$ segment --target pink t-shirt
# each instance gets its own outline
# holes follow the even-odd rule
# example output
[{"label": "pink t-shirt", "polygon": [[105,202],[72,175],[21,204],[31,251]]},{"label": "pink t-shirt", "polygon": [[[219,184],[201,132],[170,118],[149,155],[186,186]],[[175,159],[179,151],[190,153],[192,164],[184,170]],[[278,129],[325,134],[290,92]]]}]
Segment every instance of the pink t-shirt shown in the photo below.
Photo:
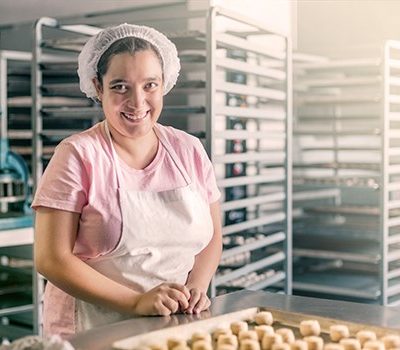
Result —
[{"label": "pink t-shirt", "polygon": [[[78,233],[73,252],[83,260],[99,256],[111,251],[117,244],[120,238],[122,228],[120,208],[117,193],[118,184],[112,156],[112,151],[110,143],[105,133],[104,123],[102,122],[85,131],[67,138],[59,144],[40,182],[32,204],[33,209],[41,206],[81,213]],[[212,165],[201,142],[196,138],[184,132],[171,127],[166,127],[158,124],[158,127],[164,129],[166,137],[180,159],[188,174],[201,196],[209,203],[217,201],[220,196]],[[125,188],[141,191],[151,191],[158,192],[188,185],[171,157],[160,142],[158,150],[153,161],[144,170],[137,170],[130,167],[121,159],[122,184]]]}]

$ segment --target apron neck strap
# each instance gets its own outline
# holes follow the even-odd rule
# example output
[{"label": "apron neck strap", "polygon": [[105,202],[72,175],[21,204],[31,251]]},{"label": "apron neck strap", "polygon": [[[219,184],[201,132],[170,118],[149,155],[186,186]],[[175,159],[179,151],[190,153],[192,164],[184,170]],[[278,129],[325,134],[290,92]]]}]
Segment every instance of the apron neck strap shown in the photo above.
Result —
[{"label": "apron neck strap", "polygon": [[[155,133],[162,145],[166,150],[169,154],[183,177],[188,185],[190,186],[191,180],[186,170],[177,154],[168,140],[159,124],[155,124],[154,129]],[[107,120],[104,120],[104,126],[108,141],[109,140],[112,153],[115,162],[118,186],[121,187],[121,183],[122,177],[120,164],[118,156],[113,145],[110,131],[108,125]]]},{"label": "apron neck strap", "polygon": [[175,164],[185,180],[188,185],[192,184],[191,183],[191,180],[181,160],[170,143],[168,139],[165,134],[165,132],[160,124],[157,123],[154,128],[154,130],[157,136],[164,147],[170,155]]}]

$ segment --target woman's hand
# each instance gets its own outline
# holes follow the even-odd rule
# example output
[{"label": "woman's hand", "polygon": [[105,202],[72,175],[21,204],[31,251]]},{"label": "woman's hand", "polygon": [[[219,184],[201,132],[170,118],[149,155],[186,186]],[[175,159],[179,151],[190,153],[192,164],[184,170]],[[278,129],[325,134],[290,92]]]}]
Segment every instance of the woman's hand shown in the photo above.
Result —
[{"label": "woman's hand", "polygon": [[135,313],[139,315],[158,315],[167,316],[176,313],[181,310],[186,310],[189,306],[189,300],[191,295],[186,287],[182,285],[174,283],[163,283],[145,293],[141,294],[136,301],[134,309]]},{"label": "woman's hand", "polygon": [[196,287],[194,287],[189,289],[190,293],[189,306],[184,311],[189,314],[193,313],[197,314],[204,310],[208,309],[209,305],[210,307],[211,302],[206,294],[206,292]]}]

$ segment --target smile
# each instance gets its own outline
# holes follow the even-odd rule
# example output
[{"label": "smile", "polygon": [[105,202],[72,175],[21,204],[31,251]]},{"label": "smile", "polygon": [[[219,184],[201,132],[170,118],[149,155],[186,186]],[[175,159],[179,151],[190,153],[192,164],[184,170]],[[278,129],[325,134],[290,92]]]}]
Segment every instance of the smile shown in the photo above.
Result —
[{"label": "smile", "polygon": [[146,111],[146,112],[139,114],[134,114],[123,112],[121,112],[121,115],[129,120],[134,121],[139,121],[145,119],[148,114],[149,111]]}]

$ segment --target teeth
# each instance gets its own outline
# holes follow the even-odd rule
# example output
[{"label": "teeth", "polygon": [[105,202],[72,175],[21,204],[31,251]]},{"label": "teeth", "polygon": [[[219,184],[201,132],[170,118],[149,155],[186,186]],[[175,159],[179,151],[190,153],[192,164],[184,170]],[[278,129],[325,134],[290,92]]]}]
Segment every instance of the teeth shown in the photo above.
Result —
[{"label": "teeth", "polygon": [[144,118],[147,114],[147,112],[144,113],[140,115],[135,115],[122,112],[123,115],[127,118],[131,120],[139,120]]}]

